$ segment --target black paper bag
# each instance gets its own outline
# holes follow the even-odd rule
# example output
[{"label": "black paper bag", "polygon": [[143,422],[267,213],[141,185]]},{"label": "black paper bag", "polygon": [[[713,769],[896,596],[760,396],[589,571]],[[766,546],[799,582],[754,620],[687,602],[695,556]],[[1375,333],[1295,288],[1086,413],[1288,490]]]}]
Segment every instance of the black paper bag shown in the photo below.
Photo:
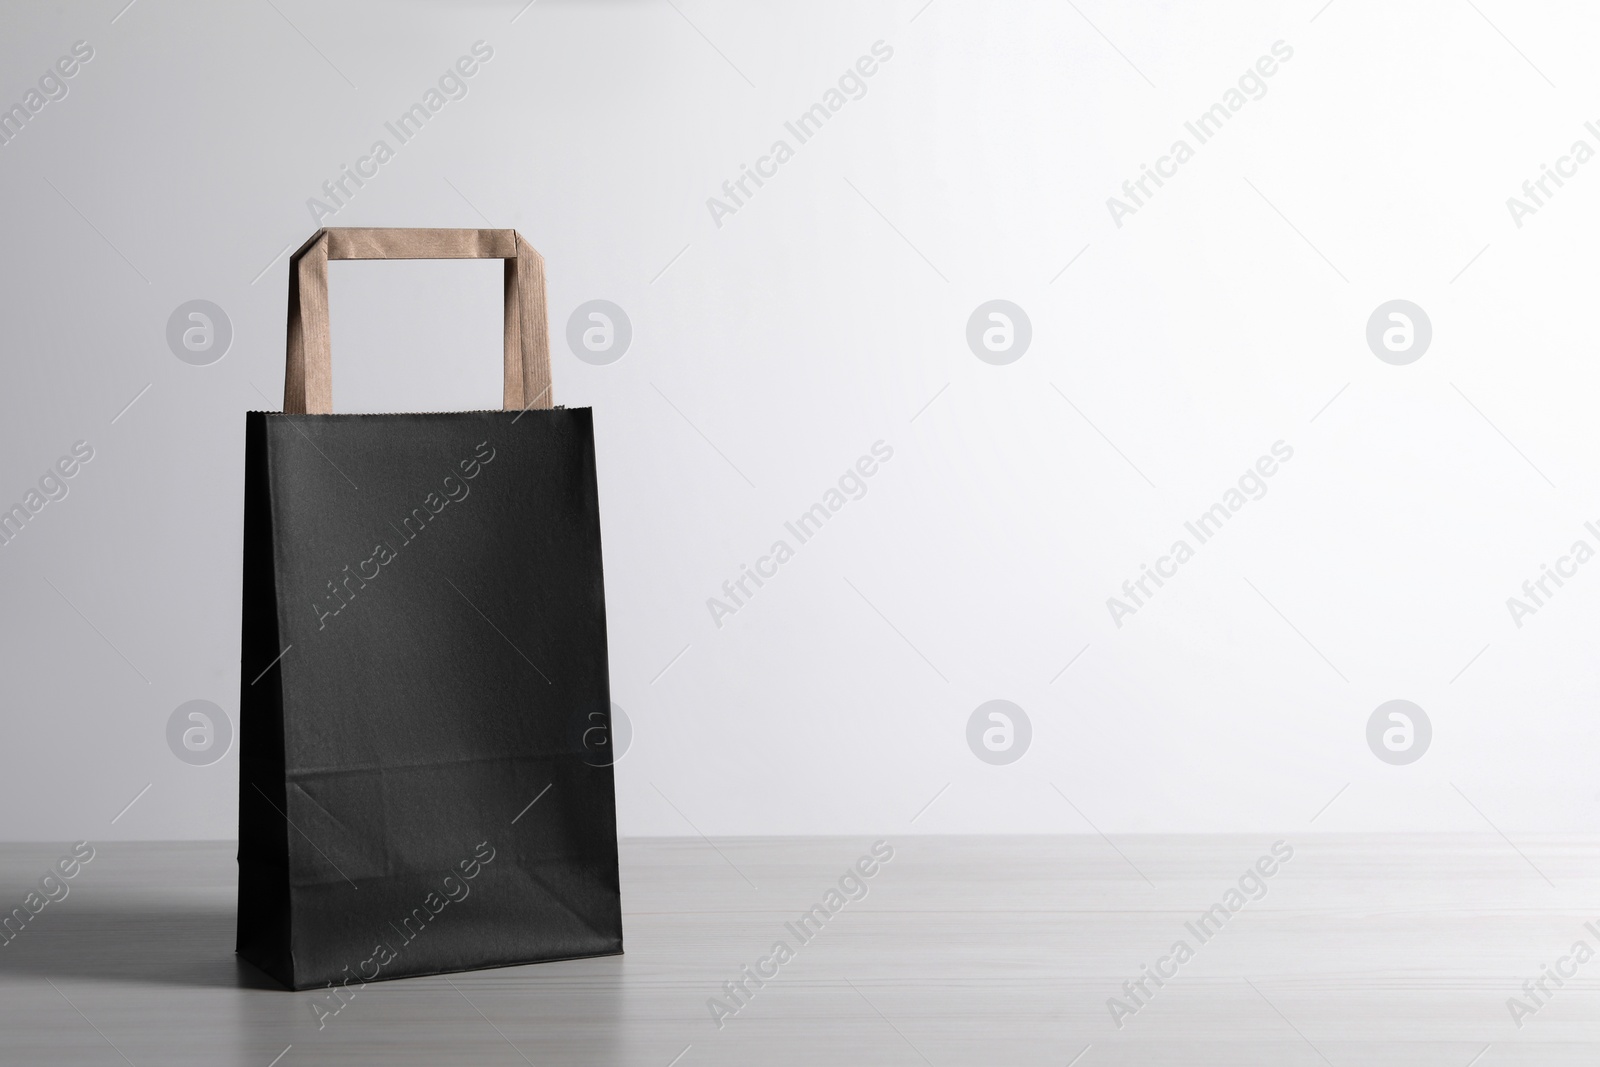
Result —
[{"label": "black paper bag", "polygon": [[[603,731],[610,707],[593,426],[589,409],[551,409],[542,260],[514,231],[326,229],[319,232],[292,260],[285,412],[246,415],[238,954],[293,989],[614,953],[622,950],[613,778]],[[376,258],[506,258],[506,411],[431,414],[331,415],[326,273],[328,260]]]}]

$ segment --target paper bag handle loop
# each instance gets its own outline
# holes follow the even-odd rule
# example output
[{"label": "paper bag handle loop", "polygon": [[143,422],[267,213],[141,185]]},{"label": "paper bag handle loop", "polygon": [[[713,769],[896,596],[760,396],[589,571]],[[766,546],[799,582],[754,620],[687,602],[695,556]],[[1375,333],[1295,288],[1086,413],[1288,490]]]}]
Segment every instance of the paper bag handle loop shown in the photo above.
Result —
[{"label": "paper bag handle loop", "polygon": [[545,281],[543,258],[513,229],[342,228],[321,228],[291,257],[290,266],[284,405],[284,413],[330,414],[332,410],[327,264],[331,260],[388,259],[468,259],[497,258],[505,260],[503,407],[508,410],[553,407]]}]

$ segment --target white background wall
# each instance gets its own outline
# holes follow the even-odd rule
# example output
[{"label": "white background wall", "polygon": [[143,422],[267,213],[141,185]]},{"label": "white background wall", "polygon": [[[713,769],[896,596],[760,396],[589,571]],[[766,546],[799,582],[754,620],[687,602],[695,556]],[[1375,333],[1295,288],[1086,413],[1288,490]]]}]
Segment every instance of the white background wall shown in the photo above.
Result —
[{"label": "white background wall", "polygon": [[[515,226],[548,257],[558,402],[596,408],[614,696],[636,730],[617,775],[622,832],[636,834],[1249,831],[1311,829],[1597,829],[1600,563],[1591,564],[1518,629],[1505,601],[1600,519],[1594,288],[1600,163],[1589,164],[1519,229],[1505,202],[1600,117],[1596,13],[1577,3],[1322,1],[1216,4],[834,2],[783,6],[702,0],[467,5],[109,2],[8,5],[0,38],[0,101],[18,100],[56,58],[86,39],[95,56],[0,154],[0,502],[9,504],[79,438],[97,456],[0,556],[0,839],[227,838],[234,829],[237,755],[192,768],[168,751],[164,729],[178,703],[207,698],[237,717],[243,413],[280,400],[287,256],[315,227],[305,202],[480,39],[494,58],[328,225]],[[498,407],[498,263],[340,264],[333,268],[336,410]],[[705,602],[880,438],[895,457],[743,610],[715,628]],[[1295,457],[1147,606],[1115,627],[1105,602],[1280,439]],[[1105,203],[1281,39],[1294,57],[1141,211],[1114,226]],[[735,215],[714,224],[707,200],[881,39],[894,58]],[[175,359],[163,336],[172,309],[197,297],[223,306],[236,333],[226,358],[202,368]],[[1017,702],[1034,724],[1030,751],[1011,766],[985,765],[966,746],[968,715],[993,697]],[[1395,297],[1415,301],[1432,319],[1432,347],[1407,367],[1381,363],[1364,340],[1371,311]],[[995,297],[1018,303],[1032,320],[1032,347],[1007,367],[980,362],[963,336],[972,310]],[[580,363],[562,339],[574,308],[601,297],[626,309],[635,339],[614,365]],[[1426,708],[1435,736],[1421,761],[1389,767],[1366,747],[1368,715],[1394,697]]]}]

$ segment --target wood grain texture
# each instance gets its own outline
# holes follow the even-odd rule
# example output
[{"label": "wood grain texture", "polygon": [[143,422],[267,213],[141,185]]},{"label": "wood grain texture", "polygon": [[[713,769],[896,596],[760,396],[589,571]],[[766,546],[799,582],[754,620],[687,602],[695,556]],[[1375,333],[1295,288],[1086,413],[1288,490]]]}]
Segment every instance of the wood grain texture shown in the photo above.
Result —
[{"label": "wood grain texture", "polygon": [[[1587,964],[1518,1029],[1505,1003],[1580,938],[1600,948],[1583,923],[1600,920],[1595,840],[1517,839],[1518,852],[1497,836],[1305,837],[1246,905],[1202,944],[1186,929],[1268,851],[1274,836],[1248,837],[1099,837],[902,838],[855,899],[801,943],[788,928],[870,849],[870,838],[635,840],[622,843],[625,956],[382,983],[361,990],[319,1029],[313,994],[281,992],[233,957],[234,865],[231,843],[105,845],[72,883],[69,897],[46,907],[0,953],[0,1064],[214,1065],[387,1064],[624,1064],[660,1067],[711,1064],[1001,1064],[1102,1065],[1543,1065],[1593,1062],[1600,1051],[1600,958]],[[1181,938],[1195,953],[1119,1030],[1106,1003]],[[795,954],[719,1030],[706,1004],[781,939]],[[0,907],[15,907],[63,848],[0,845]]]}]

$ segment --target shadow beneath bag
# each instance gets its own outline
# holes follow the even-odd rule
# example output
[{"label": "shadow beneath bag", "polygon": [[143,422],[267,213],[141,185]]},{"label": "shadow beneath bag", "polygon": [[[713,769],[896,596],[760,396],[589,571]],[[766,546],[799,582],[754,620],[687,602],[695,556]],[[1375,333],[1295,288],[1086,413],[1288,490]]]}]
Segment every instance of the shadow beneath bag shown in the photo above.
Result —
[{"label": "shadow beneath bag", "polygon": [[156,985],[213,988],[282,989],[280,985],[248,963],[234,957],[235,906],[219,904],[143,902],[109,906],[69,898],[47,906],[0,949],[0,976],[72,980],[83,979]]}]

